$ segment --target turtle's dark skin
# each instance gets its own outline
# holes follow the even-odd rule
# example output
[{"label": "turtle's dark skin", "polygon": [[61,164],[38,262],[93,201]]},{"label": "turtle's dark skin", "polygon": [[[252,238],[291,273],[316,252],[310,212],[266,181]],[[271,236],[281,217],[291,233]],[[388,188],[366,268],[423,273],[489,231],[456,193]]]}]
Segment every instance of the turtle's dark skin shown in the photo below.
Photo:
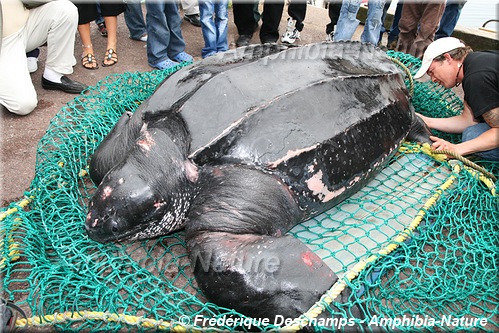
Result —
[{"label": "turtle's dark skin", "polygon": [[[256,318],[297,317],[309,309],[339,277],[300,241],[286,234],[293,226],[329,209],[360,189],[386,165],[404,139],[429,142],[429,134],[415,115],[400,71],[383,52],[371,46],[353,42],[316,44],[284,50],[275,45],[251,46],[212,57],[180,70],[167,79],[157,90],[132,116],[125,114],[95,153],[90,164],[91,177],[99,186],[89,205],[86,228],[90,238],[100,242],[153,238],[185,227],[188,251],[198,285],[210,301]],[[341,301],[347,301],[349,293],[345,291],[341,296]],[[359,309],[354,308],[352,316],[360,316]]]}]

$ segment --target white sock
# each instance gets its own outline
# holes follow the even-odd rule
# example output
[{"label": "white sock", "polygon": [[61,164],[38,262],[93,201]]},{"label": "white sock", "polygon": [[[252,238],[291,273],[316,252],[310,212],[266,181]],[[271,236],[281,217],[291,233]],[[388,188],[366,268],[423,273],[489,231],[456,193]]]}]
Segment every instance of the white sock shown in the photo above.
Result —
[{"label": "white sock", "polygon": [[64,75],[49,68],[45,67],[45,69],[43,75],[44,78],[52,82],[59,83],[61,83],[61,77]]}]

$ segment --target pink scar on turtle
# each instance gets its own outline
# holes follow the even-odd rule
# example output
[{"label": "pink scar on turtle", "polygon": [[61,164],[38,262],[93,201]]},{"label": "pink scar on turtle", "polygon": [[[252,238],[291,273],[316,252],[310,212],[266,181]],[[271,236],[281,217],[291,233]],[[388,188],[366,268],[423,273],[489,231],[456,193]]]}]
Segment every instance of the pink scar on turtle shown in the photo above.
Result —
[{"label": "pink scar on turtle", "polygon": [[[91,225],[92,228],[95,228],[97,225],[99,221],[96,217],[93,221],[93,223]],[[91,219],[91,213],[89,212],[86,217],[87,221]]]},{"label": "pink scar on turtle", "polygon": [[111,187],[107,186],[103,189],[103,192],[101,196],[102,199],[104,199],[108,198],[111,194],[113,190]]},{"label": "pink scar on turtle", "polygon": [[143,149],[146,151],[150,151],[153,146],[154,146],[155,142],[150,132],[146,130],[145,129],[142,133],[142,137],[138,140],[137,139],[137,144]]},{"label": "pink scar on turtle", "polygon": [[155,201],[153,205],[154,207],[154,208],[158,209],[166,204],[166,202],[164,201],[156,201],[156,203]]}]

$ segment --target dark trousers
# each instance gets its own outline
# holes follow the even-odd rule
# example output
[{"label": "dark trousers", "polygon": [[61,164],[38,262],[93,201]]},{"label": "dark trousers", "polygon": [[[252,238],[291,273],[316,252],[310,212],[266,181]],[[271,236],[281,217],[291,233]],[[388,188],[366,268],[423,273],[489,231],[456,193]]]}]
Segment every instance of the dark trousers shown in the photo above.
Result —
[{"label": "dark trousers", "polygon": [[292,0],[288,6],[288,14],[292,19],[296,20],[296,24],[295,27],[298,31],[302,31],[304,27],[303,21],[305,20],[307,6],[307,2],[302,0]]},{"label": "dark trousers", "polygon": [[328,35],[334,31],[334,28],[338,21],[342,4],[342,2],[333,0],[329,2],[328,7],[328,14],[330,21],[331,22],[326,25],[326,34]]},{"label": "dark trousers", "polygon": [[[279,24],[281,20],[284,6],[284,0],[272,1],[264,3],[264,9],[262,15],[262,26],[260,30],[260,40],[263,42],[276,42],[279,37]],[[256,25],[253,9],[254,4],[252,2],[242,1],[243,2],[233,1],[233,7],[234,19],[239,35],[253,35]]]},{"label": "dark trousers", "polygon": [[400,31],[398,26],[402,11],[403,6],[403,2],[404,1],[400,0],[397,4],[395,12],[389,34],[388,35],[388,39],[387,44],[389,44],[397,40]]}]

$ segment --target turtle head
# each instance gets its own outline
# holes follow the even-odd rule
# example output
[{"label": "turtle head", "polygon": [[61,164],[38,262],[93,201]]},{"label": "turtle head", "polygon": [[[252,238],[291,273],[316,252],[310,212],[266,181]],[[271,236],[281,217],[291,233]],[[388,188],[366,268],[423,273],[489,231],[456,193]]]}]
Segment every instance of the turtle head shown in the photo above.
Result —
[{"label": "turtle head", "polygon": [[155,130],[150,132],[146,130],[139,138],[133,150],[118,164],[108,172],[98,187],[89,204],[85,225],[87,233],[91,239],[104,243],[114,241],[145,239],[167,234],[177,230],[183,228],[186,214],[195,191],[195,184],[197,180],[197,168],[183,156],[181,150],[163,133]]}]

